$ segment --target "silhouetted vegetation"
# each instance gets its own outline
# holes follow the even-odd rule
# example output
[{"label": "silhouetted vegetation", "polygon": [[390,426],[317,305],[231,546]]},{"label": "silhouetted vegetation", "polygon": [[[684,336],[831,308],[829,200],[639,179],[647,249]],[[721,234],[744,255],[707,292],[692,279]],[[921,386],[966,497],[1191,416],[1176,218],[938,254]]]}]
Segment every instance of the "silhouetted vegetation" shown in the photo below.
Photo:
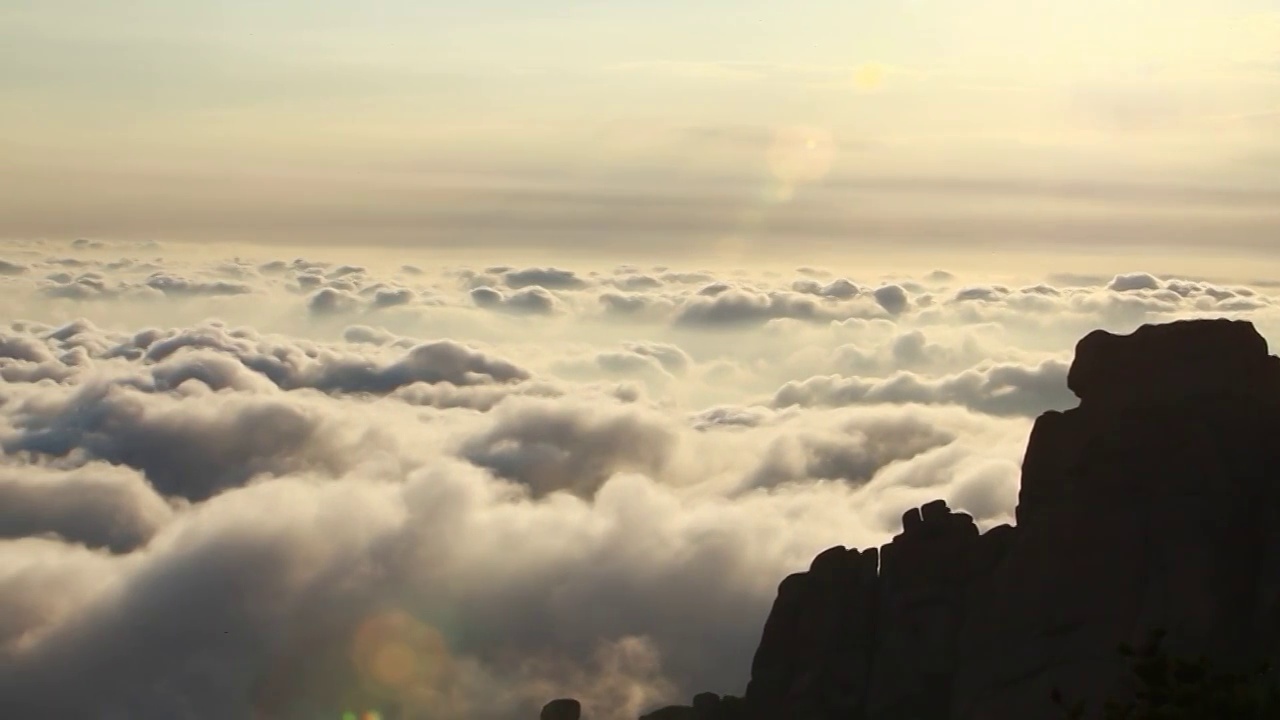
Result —
[{"label": "silhouetted vegetation", "polygon": [[[1265,663],[1243,672],[1225,672],[1216,668],[1204,656],[1193,660],[1173,656],[1163,647],[1164,631],[1155,631],[1140,648],[1121,645],[1119,652],[1128,659],[1136,690],[1130,698],[1107,700],[1102,709],[1101,720],[1280,720],[1280,685],[1272,668]],[[1056,688],[1053,693],[1053,702],[1065,711],[1067,720],[1079,720],[1086,716],[1087,708],[1083,702],[1067,703]]]}]

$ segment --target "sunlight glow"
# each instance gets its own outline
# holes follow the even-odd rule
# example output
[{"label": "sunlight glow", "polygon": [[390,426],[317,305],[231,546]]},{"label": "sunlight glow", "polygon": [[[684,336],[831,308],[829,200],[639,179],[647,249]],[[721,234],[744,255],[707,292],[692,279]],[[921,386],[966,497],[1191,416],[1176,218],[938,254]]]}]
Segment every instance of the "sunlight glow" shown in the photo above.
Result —
[{"label": "sunlight glow", "polygon": [[881,89],[886,80],[887,70],[881,63],[866,63],[855,68],[852,74],[852,80],[855,88],[864,92],[871,92]]}]

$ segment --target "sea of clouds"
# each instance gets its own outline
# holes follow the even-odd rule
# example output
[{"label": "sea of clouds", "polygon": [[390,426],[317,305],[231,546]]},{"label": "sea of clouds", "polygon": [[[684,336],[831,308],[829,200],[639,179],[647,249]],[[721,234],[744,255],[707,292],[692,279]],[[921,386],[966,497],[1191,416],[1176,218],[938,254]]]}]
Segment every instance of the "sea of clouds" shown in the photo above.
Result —
[{"label": "sea of clouds", "polygon": [[1128,271],[1099,277],[1054,275],[993,283],[929,268],[895,277],[860,276],[811,267],[776,272],[643,266],[591,271],[562,266],[361,265],[292,258],[211,258],[168,246],[79,241],[0,245],[0,715],[128,720],[338,718],[348,711],[437,720],[517,720],[561,694],[580,698],[593,720],[620,720],[702,690],[740,693],[778,582],[828,546],[881,544],[899,530],[902,511],[938,497],[975,516],[983,528],[1011,521],[1025,440],[1035,415],[1075,404],[1064,382],[1075,341],[1097,326],[1117,331],[1185,316],[1251,318],[1270,339],[1280,338],[1280,291],[1266,282],[1168,277]]}]

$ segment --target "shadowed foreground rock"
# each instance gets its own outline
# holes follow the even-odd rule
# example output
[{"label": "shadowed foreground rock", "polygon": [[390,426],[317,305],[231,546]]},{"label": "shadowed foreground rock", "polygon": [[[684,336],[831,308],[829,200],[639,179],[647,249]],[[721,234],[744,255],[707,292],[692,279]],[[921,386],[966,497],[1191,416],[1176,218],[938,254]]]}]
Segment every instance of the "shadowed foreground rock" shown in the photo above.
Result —
[{"label": "shadowed foreground rock", "polygon": [[540,720],[580,720],[581,714],[581,705],[577,700],[571,699],[558,699],[547,703],[543,708],[540,714]]},{"label": "shadowed foreground rock", "polygon": [[1125,337],[1095,331],[1079,342],[1067,383],[1081,400],[1078,409],[1043,414],[1035,423],[1025,456],[1016,527],[1002,526],[980,535],[972,519],[936,501],[903,516],[903,532],[878,551],[833,548],[818,555],[808,571],[783,580],[753,662],[745,699],[700,696],[693,707],[667,708],[647,717],[653,720],[1029,720],[1060,717],[1050,699],[1054,688],[1097,707],[1103,698],[1125,694],[1125,668],[1114,650],[1120,642],[1139,643],[1155,628],[1167,628],[1167,646],[1184,654],[1204,654],[1225,667],[1266,659],[1280,662],[1280,360],[1269,355],[1265,340],[1247,322],[1203,320],[1144,327]]}]

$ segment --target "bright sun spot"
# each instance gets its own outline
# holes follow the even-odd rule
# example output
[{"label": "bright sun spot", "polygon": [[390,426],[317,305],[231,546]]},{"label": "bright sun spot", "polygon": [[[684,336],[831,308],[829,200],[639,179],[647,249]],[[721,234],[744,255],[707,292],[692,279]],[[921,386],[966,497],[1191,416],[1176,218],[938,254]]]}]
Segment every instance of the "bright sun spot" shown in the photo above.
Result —
[{"label": "bright sun spot", "polygon": [[854,68],[852,75],[853,85],[859,90],[867,92],[879,89],[884,85],[887,69],[881,63],[866,63]]}]

